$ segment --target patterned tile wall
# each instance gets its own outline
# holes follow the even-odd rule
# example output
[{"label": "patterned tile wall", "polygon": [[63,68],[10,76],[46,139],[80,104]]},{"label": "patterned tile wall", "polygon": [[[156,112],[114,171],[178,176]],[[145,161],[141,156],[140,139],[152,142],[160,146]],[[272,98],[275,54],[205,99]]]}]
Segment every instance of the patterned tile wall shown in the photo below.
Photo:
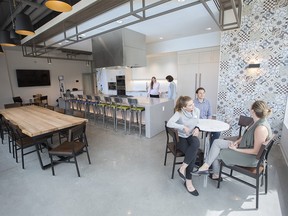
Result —
[{"label": "patterned tile wall", "polygon": [[[223,134],[228,135],[238,135],[238,119],[240,114],[249,115],[249,109],[255,100],[265,100],[272,109],[273,113],[268,119],[274,132],[281,136],[281,132],[288,92],[288,0],[244,0],[242,13],[241,26],[239,29],[222,32],[220,50],[221,54],[220,61],[219,88],[218,92],[217,113],[217,118],[230,123],[231,129]],[[249,79],[245,74],[245,67],[250,63],[260,63],[260,76],[257,78]]]}]

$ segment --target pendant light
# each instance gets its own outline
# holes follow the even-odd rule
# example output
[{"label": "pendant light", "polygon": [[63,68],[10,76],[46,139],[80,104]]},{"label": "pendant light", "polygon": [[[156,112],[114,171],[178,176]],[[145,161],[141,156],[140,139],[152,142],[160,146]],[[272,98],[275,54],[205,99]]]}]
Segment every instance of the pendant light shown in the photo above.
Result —
[{"label": "pendant light", "polygon": [[52,10],[59,12],[68,12],[72,10],[72,8],[71,4],[69,0],[47,0],[45,4],[46,7]]},{"label": "pendant light", "polygon": [[[11,3],[9,0],[9,5],[11,20],[12,26],[12,30],[10,30],[10,39],[12,39],[12,41],[13,41],[15,45],[20,45],[21,43],[21,36],[15,32],[15,24],[12,14],[12,8]],[[13,0],[14,8],[15,11],[15,1]]]},{"label": "pendant light", "polygon": [[0,45],[3,46],[16,46],[16,45],[12,39],[10,37],[10,32],[6,31],[0,31]]},{"label": "pendant light", "polygon": [[0,54],[4,54],[4,52],[1,45],[0,46]]},{"label": "pendant light", "polygon": [[15,24],[15,32],[18,34],[27,36],[28,35],[33,35],[35,34],[33,26],[31,20],[29,16],[23,13],[19,13],[16,17]]}]

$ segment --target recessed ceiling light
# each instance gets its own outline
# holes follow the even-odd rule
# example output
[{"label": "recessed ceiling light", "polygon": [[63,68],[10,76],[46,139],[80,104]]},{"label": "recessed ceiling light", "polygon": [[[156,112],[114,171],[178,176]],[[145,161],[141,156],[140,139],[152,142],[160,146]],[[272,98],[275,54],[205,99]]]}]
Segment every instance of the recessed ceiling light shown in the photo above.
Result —
[{"label": "recessed ceiling light", "polygon": [[178,2],[185,2],[185,0],[178,0]]},{"label": "recessed ceiling light", "polygon": [[159,37],[160,41],[161,40],[165,39],[163,37]]},{"label": "recessed ceiling light", "polygon": [[213,28],[209,27],[205,29],[205,30],[209,31]]},{"label": "recessed ceiling light", "polygon": [[61,41],[60,43],[57,44],[62,45]]},{"label": "recessed ceiling light", "polygon": [[122,22],[124,21],[120,20],[115,21],[119,24],[124,23]]}]

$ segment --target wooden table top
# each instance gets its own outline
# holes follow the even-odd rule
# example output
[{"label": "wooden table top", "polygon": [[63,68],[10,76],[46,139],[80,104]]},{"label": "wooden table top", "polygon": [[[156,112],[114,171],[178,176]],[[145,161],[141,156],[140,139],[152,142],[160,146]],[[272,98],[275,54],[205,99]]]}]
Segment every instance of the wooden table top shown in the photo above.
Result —
[{"label": "wooden table top", "polygon": [[42,107],[31,105],[33,106],[25,106],[13,108],[5,109],[0,109],[0,113],[8,120],[19,127],[23,133],[31,137],[32,137],[52,132],[78,125],[89,120],[85,119],[76,117],[59,113]]}]

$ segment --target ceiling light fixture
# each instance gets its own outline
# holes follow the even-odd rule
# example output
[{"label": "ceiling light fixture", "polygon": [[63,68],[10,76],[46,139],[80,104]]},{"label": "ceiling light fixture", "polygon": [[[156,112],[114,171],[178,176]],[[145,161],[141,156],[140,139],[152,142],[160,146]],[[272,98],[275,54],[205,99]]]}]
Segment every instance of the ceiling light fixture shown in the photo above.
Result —
[{"label": "ceiling light fixture", "polygon": [[4,52],[2,48],[2,46],[0,46],[0,54],[4,54]]},{"label": "ceiling light fixture", "polygon": [[16,17],[15,26],[15,32],[18,34],[27,36],[28,35],[33,35],[35,34],[33,26],[31,20],[29,16],[23,13],[19,13]]},{"label": "ceiling light fixture", "polygon": [[72,8],[70,0],[47,0],[45,4],[46,7],[52,10],[59,12],[68,12],[72,10]]},{"label": "ceiling light fixture", "polygon": [[10,32],[6,31],[0,31],[0,45],[3,46],[8,46],[13,47],[11,46],[16,46],[16,45],[12,39],[10,37]]},{"label": "ceiling light fixture", "polygon": [[[21,44],[20,39],[21,41],[21,36],[15,32],[15,25],[14,20],[12,14],[12,8],[10,0],[9,2],[9,6],[11,18],[12,28],[12,30],[10,30],[10,39],[12,39],[12,41],[13,41],[15,45],[19,45]],[[15,1],[14,3],[14,9],[15,7]]]}]

